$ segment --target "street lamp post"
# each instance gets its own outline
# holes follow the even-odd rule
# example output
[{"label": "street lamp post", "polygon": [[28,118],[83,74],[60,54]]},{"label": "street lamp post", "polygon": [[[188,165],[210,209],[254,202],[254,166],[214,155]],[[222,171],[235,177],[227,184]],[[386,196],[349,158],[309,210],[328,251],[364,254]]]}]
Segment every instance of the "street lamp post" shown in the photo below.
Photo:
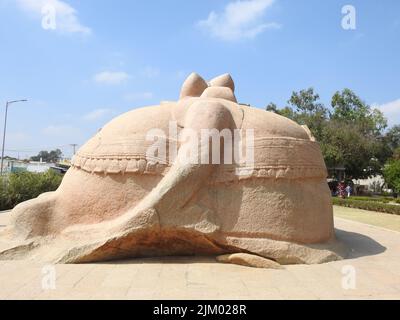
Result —
[{"label": "street lamp post", "polygon": [[6,104],[5,116],[4,125],[3,137],[2,150],[1,160],[0,171],[0,175],[4,174],[3,173],[4,152],[5,145],[6,129],[7,122],[8,106],[14,103],[20,102],[24,102],[28,101],[25,99],[21,99],[23,100],[19,100],[7,101]]}]

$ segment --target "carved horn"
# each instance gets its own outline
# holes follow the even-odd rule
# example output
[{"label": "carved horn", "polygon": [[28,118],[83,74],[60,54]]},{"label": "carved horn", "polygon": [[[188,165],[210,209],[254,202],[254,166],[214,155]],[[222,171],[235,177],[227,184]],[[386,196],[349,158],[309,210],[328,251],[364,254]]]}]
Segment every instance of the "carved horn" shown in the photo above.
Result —
[{"label": "carved horn", "polygon": [[221,75],[210,80],[210,86],[214,86],[227,87],[231,89],[233,93],[235,91],[235,87],[234,82],[230,74],[226,73],[226,74]]},{"label": "carved horn", "polygon": [[188,77],[184,82],[181,89],[180,95],[180,99],[190,96],[191,97],[200,97],[201,95],[208,86],[207,82],[200,76],[196,73],[191,73]]}]

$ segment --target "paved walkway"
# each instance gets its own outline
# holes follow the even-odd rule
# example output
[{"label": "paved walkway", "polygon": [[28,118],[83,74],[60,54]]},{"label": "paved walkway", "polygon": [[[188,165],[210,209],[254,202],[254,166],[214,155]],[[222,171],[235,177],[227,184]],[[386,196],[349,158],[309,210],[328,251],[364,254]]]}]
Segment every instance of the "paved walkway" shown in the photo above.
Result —
[{"label": "paved walkway", "polygon": [[[27,263],[23,261],[0,261],[0,299],[359,299],[400,299],[400,233],[340,218],[335,218],[338,237],[352,249],[350,259],[318,265],[298,265],[288,266],[283,270],[260,269],[217,263],[211,258],[204,257],[196,258],[172,258],[140,259],[117,262],[93,264],[44,266],[38,263]],[[0,228],[8,223],[8,214],[0,214]],[[51,282],[53,274],[55,282]]]}]

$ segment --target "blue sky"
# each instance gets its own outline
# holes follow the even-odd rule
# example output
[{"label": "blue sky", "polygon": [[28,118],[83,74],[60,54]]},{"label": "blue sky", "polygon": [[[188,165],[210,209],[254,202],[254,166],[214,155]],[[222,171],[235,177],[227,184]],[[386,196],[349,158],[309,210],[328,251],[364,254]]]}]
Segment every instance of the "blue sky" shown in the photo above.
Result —
[{"label": "blue sky", "polygon": [[[210,0],[187,1],[177,0],[140,1],[126,0],[0,0],[0,100],[3,117],[5,100],[28,98],[30,102],[11,105],[9,112],[6,154],[23,157],[36,153],[41,149],[50,149],[59,146],[67,157],[73,149],[67,144],[76,143],[81,145],[102,126],[116,115],[138,107],[176,99],[185,76],[194,70],[207,79],[226,72],[231,73],[236,83],[236,94],[239,101],[263,108],[271,101],[283,107],[293,91],[313,86],[320,95],[323,102],[328,104],[333,93],[346,87],[351,88],[367,102],[380,108],[388,117],[392,125],[400,122],[400,0],[326,0],[254,0],[250,1]],[[351,4],[356,10],[356,30],[342,29],[342,6]],[[55,30],[42,28],[42,8],[48,4],[56,10]]]}]

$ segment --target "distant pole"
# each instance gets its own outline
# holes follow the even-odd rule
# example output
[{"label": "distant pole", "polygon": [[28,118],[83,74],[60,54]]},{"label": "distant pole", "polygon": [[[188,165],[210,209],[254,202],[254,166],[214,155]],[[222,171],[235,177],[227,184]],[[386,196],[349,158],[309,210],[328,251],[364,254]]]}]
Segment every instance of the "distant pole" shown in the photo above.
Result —
[{"label": "distant pole", "polygon": [[1,177],[3,173],[4,151],[5,144],[6,128],[7,121],[8,107],[9,103],[7,100],[6,105],[5,113],[4,128],[3,134],[2,149],[1,163],[0,172]]},{"label": "distant pole", "polygon": [[25,99],[20,100],[8,101],[7,100],[6,105],[5,115],[4,124],[3,138],[2,145],[2,150],[0,170],[0,175],[4,174],[3,173],[4,152],[5,145],[6,129],[7,122],[8,106],[14,103],[20,102],[24,102],[28,101]]},{"label": "distant pole", "polygon": [[74,156],[76,152],[76,148],[77,144],[70,144],[73,148],[73,154]]}]

